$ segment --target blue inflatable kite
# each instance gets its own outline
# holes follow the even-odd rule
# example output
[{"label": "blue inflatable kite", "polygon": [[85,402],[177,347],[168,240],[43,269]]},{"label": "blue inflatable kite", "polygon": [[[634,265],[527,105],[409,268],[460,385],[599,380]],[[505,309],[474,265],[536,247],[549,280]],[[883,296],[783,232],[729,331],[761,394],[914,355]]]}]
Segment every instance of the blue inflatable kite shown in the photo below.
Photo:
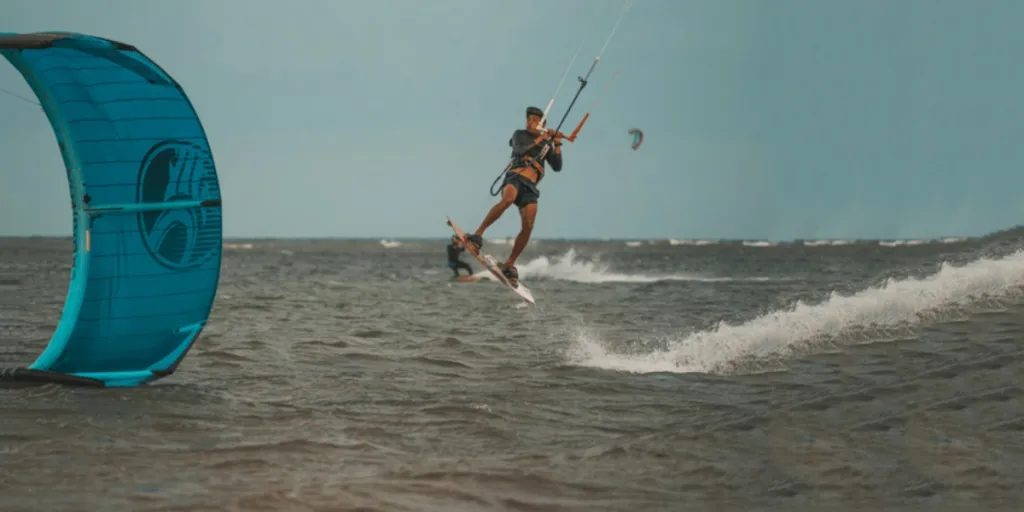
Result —
[{"label": "blue inflatable kite", "polygon": [[0,371],[0,379],[9,382],[50,382],[107,387],[139,385],[172,374],[207,323],[218,285],[222,246],[222,211],[218,178],[210,148],[200,120],[180,84],[133,46],[89,35],[57,32],[24,34],[0,33],[0,52],[19,71],[38,98],[54,130],[70,184],[75,248],[70,283],[61,319],[47,347],[30,367]]}]

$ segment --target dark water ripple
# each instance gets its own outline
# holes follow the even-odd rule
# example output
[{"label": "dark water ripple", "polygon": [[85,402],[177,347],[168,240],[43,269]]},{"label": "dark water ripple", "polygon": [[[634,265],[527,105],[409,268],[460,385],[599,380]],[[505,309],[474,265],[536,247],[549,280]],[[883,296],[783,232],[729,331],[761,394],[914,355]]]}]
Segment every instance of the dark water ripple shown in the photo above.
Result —
[{"label": "dark water ripple", "polygon": [[[1019,241],[999,239],[955,244],[744,247],[541,241],[520,262],[540,306],[519,308],[511,295],[490,282],[454,285],[448,281],[440,243],[409,241],[394,249],[372,241],[261,241],[227,250],[213,322],[176,375],[149,387],[125,390],[79,390],[52,386],[0,391],[0,510],[442,510],[1009,510],[1021,510],[1024,478],[1024,351],[1023,258],[1012,254]],[[45,345],[61,311],[71,259],[67,240],[0,240],[0,363],[28,364]],[[984,256],[996,258],[958,270],[942,269],[942,261],[965,264]]]}]

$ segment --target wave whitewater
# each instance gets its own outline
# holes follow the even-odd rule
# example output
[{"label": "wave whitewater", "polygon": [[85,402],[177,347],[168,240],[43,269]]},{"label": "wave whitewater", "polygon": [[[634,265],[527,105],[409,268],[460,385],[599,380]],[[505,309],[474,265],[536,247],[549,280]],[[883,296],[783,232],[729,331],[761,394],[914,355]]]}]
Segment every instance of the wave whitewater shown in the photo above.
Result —
[{"label": "wave whitewater", "polygon": [[777,310],[737,325],[722,322],[714,329],[694,333],[669,341],[666,348],[653,351],[626,353],[616,351],[585,328],[580,329],[566,356],[572,365],[638,373],[661,372],[690,373],[730,373],[745,363],[769,362],[833,344],[874,342],[912,338],[914,334],[905,332],[915,327],[942,320],[983,304],[1012,298],[1020,294],[1024,285],[1024,251],[1018,251],[1008,256],[997,259],[980,258],[962,266],[944,263],[938,272],[925,278],[888,279],[883,285],[846,296],[833,292],[826,301],[812,305],[799,301],[787,310]]},{"label": "wave whitewater", "polygon": [[[693,273],[651,274],[630,274],[611,271],[608,266],[596,260],[588,261],[579,257],[574,249],[570,248],[566,253],[553,259],[543,256],[535,258],[523,265],[518,265],[519,274],[524,281],[542,279],[566,281],[592,284],[615,283],[649,283],[667,281],[723,282],[736,280],[738,278],[701,275]],[[486,269],[475,274],[483,278],[494,279]],[[741,278],[745,280],[761,281],[769,278]]]}]

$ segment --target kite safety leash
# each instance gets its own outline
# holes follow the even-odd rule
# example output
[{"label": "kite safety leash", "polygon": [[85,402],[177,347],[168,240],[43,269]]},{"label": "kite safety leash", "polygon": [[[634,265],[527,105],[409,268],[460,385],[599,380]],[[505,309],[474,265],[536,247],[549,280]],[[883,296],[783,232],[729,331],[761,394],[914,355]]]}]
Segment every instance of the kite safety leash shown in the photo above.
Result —
[{"label": "kite safety leash", "polygon": [[[590,77],[604,53],[622,21],[631,8],[634,0],[626,0],[624,7],[600,51],[592,63],[586,75],[578,78],[580,85],[554,132],[559,132],[574,105],[587,84]],[[490,190],[491,196],[497,196],[501,191],[494,188],[511,168],[514,161],[513,157],[492,183]],[[553,96],[545,109],[541,122],[541,127],[546,122],[549,111],[568,74],[569,69],[567,69]],[[547,142],[536,160],[543,161],[551,147],[553,143]],[[588,112],[584,119],[576,129],[571,137],[566,139],[574,143],[575,138],[589,114]],[[582,41],[570,63],[569,68],[571,68],[583,44]]]}]

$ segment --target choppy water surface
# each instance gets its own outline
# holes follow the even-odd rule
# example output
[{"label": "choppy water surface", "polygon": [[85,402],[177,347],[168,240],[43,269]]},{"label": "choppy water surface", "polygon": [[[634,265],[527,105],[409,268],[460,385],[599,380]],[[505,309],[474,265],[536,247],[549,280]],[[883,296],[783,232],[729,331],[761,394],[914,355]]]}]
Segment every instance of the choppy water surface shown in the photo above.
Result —
[{"label": "choppy water surface", "polygon": [[[148,387],[124,390],[83,390],[52,387],[0,391],[0,510],[581,510],[1019,510],[1024,502],[1024,410],[1022,406],[1024,254],[1008,235],[985,240],[914,243],[722,244],[540,241],[520,259],[520,273],[536,294],[538,307],[523,307],[495,282],[452,283],[441,241],[242,241],[226,246],[222,283],[210,326],[176,375]],[[59,240],[0,239],[0,361],[6,366],[30,363],[49,338],[62,306],[70,264],[70,242]],[[491,242],[484,248],[502,257],[511,247]]]}]

